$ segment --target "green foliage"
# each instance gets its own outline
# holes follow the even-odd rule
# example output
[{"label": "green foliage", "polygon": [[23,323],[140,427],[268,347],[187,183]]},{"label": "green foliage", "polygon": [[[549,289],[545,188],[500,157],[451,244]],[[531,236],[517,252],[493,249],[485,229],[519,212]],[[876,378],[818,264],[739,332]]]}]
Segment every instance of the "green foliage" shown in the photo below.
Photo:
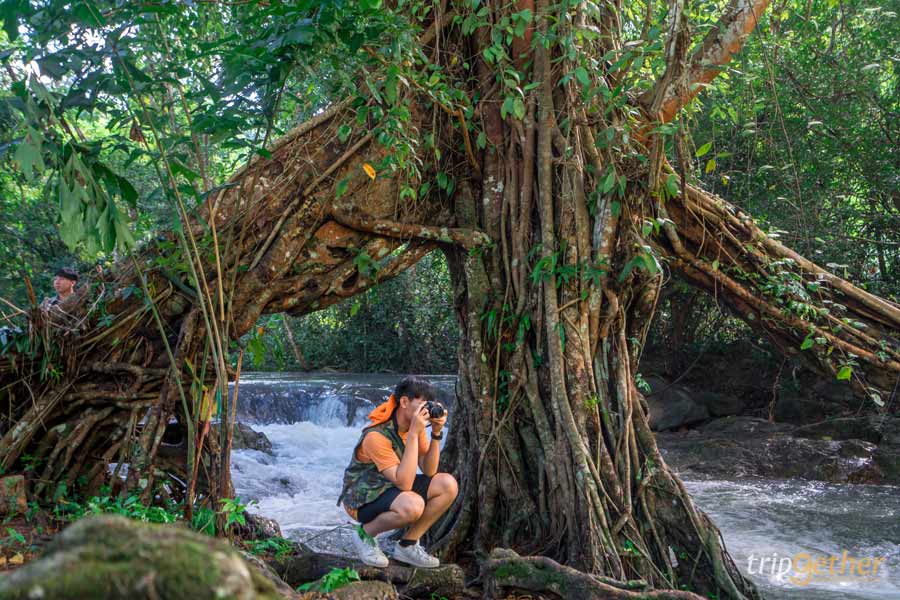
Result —
[{"label": "green foliage", "polygon": [[257,555],[271,554],[276,559],[280,559],[292,553],[295,548],[295,544],[289,540],[279,537],[245,541],[244,544],[252,554]]},{"label": "green foliage", "polygon": [[194,530],[211,536],[215,536],[215,511],[205,506],[201,506],[194,509],[190,526]]},{"label": "green foliage", "polygon": [[360,581],[360,577],[358,572],[350,567],[340,568],[334,567],[327,573],[317,581],[309,582],[298,587],[297,591],[310,591],[312,590],[324,593],[330,592],[354,581]]},{"label": "green foliage", "polygon": [[246,510],[248,506],[256,502],[252,501],[248,504],[241,503],[240,498],[224,498],[220,500],[222,507],[220,512],[226,517],[226,527],[230,527],[234,524],[242,525],[246,525]]},{"label": "green foliage", "polygon": [[[425,257],[413,268],[351,299],[298,319],[292,319],[281,315],[263,317],[257,324],[257,328],[243,339],[254,368],[292,370],[331,368],[356,372],[378,372],[453,373],[457,367],[456,355],[459,330],[452,304],[452,294],[447,264],[442,253],[436,252]],[[299,362],[285,331],[289,326],[303,362]]]},{"label": "green foliage", "polygon": [[173,523],[181,518],[181,512],[174,504],[167,507],[155,506],[147,506],[141,503],[139,496],[132,495],[123,499],[109,494],[108,488],[104,488],[101,496],[92,496],[82,503],[67,499],[61,495],[53,509],[53,514],[59,519],[66,521],[74,521],[90,515],[107,514],[114,514],[144,522],[159,523]]},{"label": "green foliage", "polygon": [[695,152],[697,175],[709,188],[739,205],[796,251],[876,294],[896,299],[900,293],[900,205],[897,200],[900,127],[900,75],[896,60],[896,32],[900,26],[900,2],[847,1],[812,4],[789,2],[782,11],[771,15],[758,33],[753,35],[725,74],[715,80],[701,100],[703,106],[691,128],[703,134]]}]

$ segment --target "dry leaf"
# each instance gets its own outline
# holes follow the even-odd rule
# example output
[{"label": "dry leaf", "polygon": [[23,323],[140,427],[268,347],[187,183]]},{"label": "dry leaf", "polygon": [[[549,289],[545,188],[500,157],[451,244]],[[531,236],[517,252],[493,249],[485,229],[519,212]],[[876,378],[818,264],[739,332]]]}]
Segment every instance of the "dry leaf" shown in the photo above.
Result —
[{"label": "dry leaf", "polygon": [[370,178],[370,179],[375,180],[376,176],[376,172],[374,168],[368,163],[363,163],[362,167],[363,169]]},{"label": "dry leaf", "polygon": [[17,553],[9,559],[9,565],[22,565],[24,562],[24,557],[21,553]]}]

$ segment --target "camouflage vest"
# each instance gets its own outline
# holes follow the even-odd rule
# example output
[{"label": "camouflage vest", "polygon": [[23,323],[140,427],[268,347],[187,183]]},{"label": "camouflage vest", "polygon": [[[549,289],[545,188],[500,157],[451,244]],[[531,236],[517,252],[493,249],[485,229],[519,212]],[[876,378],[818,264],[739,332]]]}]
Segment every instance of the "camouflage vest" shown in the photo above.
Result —
[{"label": "camouflage vest", "polygon": [[394,484],[379,472],[374,462],[365,463],[357,459],[356,454],[364,438],[370,432],[375,431],[387,436],[397,456],[401,459],[406,446],[397,431],[396,419],[393,414],[389,420],[364,429],[351,455],[351,461],[344,473],[342,491],[337,502],[338,507],[342,501],[352,509],[356,509],[374,500]]}]

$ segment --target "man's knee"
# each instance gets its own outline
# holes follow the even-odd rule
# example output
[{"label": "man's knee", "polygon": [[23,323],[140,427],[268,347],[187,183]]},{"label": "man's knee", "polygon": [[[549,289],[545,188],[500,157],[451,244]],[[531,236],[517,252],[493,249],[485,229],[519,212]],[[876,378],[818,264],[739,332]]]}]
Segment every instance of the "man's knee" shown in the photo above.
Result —
[{"label": "man's knee", "polygon": [[458,493],[458,484],[456,479],[450,473],[438,473],[433,476],[431,485],[434,486],[434,494],[446,494],[454,498],[455,498]]},{"label": "man's knee", "polygon": [[411,523],[419,519],[424,511],[425,505],[425,501],[418,493],[411,491],[406,491],[399,494],[392,504],[391,509],[398,513],[405,522]]}]

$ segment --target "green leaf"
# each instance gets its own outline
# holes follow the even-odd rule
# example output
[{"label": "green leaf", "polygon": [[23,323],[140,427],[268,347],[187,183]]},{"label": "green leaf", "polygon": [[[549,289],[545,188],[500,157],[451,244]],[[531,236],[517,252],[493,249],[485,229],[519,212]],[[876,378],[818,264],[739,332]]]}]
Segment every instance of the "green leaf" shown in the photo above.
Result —
[{"label": "green leaf", "polygon": [[679,193],[679,186],[678,177],[673,173],[668,176],[666,183],[666,190],[670,197],[676,197]]},{"label": "green leaf", "polygon": [[350,126],[346,124],[344,124],[339,127],[337,132],[339,141],[343,143],[347,140],[352,130]]},{"label": "green leaf", "polygon": [[706,164],[705,169],[705,173],[711,173],[716,167],[716,160],[714,159],[709,159]]},{"label": "green leaf", "polygon": [[501,118],[505,119],[507,115],[513,113],[514,109],[514,105],[515,99],[513,96],[507,96],[501,106]]},{"label": "green leaf", "polygon": [[615,184],[616,178],[616,174],[615,169],[611,168],[608,174],[604,180],[601,185],[601,193],[605,194],[609,192]]},{"label": "green leaf", "polygon": [[525,113],[525,107],[522,98],[516,97],[513,102],[513,113],[516,118],[520,120],[524,119]]},{"label": "green leaf", "polygon": [[712,147],[712,142],[707,142],[697,149],[695,155],[698,159],[703,156],[709,152]]},{"label": "green leaf", "polygon": [[575,69],[574,74],[577,80],[584,86],[588,86],[590,83],[590,78],[587,70],[583,67],[580,66]]},{"label": "green leaf", "polygon": [[14,157],[27,181],[30,183],[34,181],[35,173],[41,173],[45,168],[41,152],[40,139],[36,133],[34,137],[30,134],[18,144]]},{"label": "green leaf", "polygon": [[848,365],[842,365],[838,372],[836,376],[837,380],[849,380],[852,375],[852,367]]},{"label": "green leaf", "polygon": [[801,350],[806,350],[810,348],[814,345],[814,335],[809,333],[803,341],[800,347]]},{"label": "green leaf", "polygon": [[350,181],[349,177],[345,177],[345,178],[339,181],[336,186],[335,191],[335,198],[338,199],[342,197],[346,192]]}]

